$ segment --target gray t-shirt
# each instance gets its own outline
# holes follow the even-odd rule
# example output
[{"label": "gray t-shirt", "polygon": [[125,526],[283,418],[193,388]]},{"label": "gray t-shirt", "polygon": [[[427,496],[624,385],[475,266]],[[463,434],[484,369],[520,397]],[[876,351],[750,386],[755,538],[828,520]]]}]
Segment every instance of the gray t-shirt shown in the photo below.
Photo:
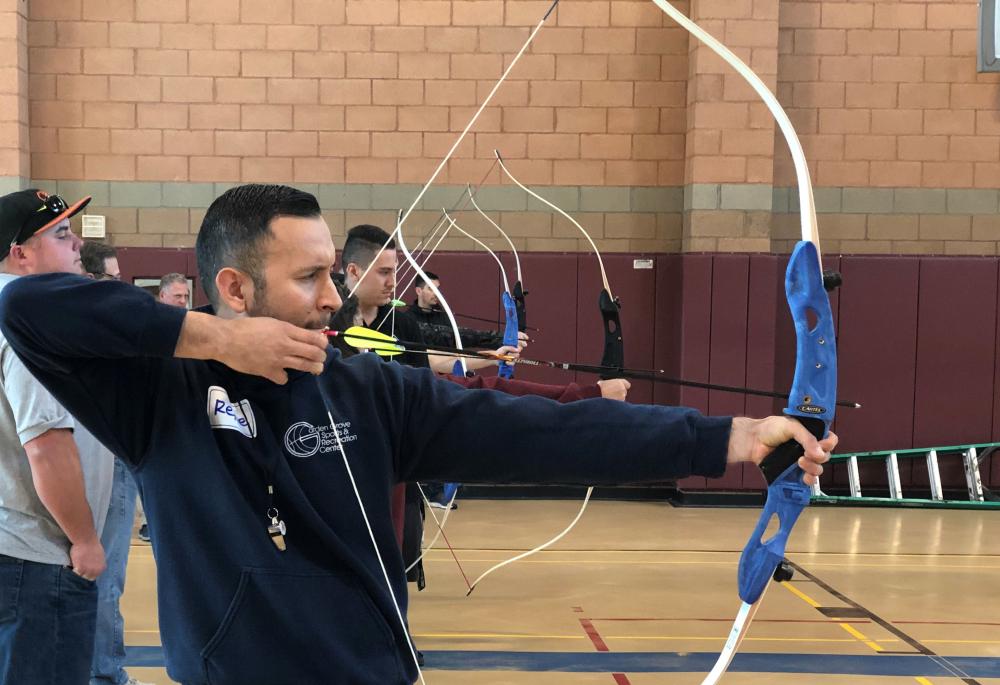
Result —
[{"label": "gray t-shirt", "polygon": [[[69,540],[40,500],[35,489],[27,456],[23,445],[52,429],[73,429],[84,476],[87,500],[94,515],[95,526],[100,537],[109,506],[113,479],[114,456],[71,416],[29,372],[11,348],[5,337],[0,333],[0,554],[40,563],[69,565]],[[0,290],[17,277],[7,274],[0,274]]]}]

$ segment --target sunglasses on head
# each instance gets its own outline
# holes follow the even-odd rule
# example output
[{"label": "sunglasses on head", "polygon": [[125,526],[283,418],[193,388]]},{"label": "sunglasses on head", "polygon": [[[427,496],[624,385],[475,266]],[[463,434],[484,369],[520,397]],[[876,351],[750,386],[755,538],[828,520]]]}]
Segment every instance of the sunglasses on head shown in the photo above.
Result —
[{"label": "sunglasses on head", "polygon": [[[68,209],[68,205],[64,199],[58,195],[47,195],[39,192],[38,199],[41,204],[37,209],[35,213],[49,212],[53,215],[57,216]],[[38,229],[31,231],[28,235],[24,235],[26,226],[30,222],[26,221],[22,225],[21,229],[11,242],[11,247],[22,243],[34,235]]]},{"label": "sunglasses on head", "polygon": [[43,204],[37,211],[41,212],[47,209],[55,214],[62,213],[68,209],[68,205],[62,197],[58,195],[48,195],[44,197],[39,197]]}]

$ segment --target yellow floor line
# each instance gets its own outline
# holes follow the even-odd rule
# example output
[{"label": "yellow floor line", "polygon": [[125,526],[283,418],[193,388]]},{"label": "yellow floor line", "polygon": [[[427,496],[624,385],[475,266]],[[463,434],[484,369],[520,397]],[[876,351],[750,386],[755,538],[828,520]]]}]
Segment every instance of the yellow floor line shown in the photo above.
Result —
[{"label": "yellow floor line", "polygon": [[[660,566],[664,565],[687,566],[733,566],[733,561],[625,559],[546,559],[532,558],[517,562],[518,564],[565,565],[575,564],[610,565],[647,565]],[[975,571],[1000,569],[1000,565],[978,565],[944,564],[860,563],[850,562],[844,563],[824,562],[819,561],[810,563],[811,567],[839,568],[918,569],[933,572],[943,569],[950,569]],[[454,558],[446,551],[440,555],[435,554],[438,550],[434,549],[424,558],[424,562],[454,564]],[[492,563],[504,561],[504,558],[467,557],[459,552],[460,561],[468,563]]]},{"label": "yellow floor line", "polygon": [[[880,645],[849,624],[841,622],[836,623],[849,634],[875,651],[880,652],[884,651]],[[814,608],[819,608],[821,605],[815,600],[791,584],[786,582],[781,582],[782,586]]]},{"label": "yellow floor line", "polygon": [[933,685],[933,684],[929,679],[922,677],[915,677],[916,681],[921,685]]},{"label": "yellow floor line", "polygon": [[[543,639],[566,640],[590,640],[588,636],[541,634],[534,635],[526,634],[486,633],[423,633],[415,632],[412,637],[419,638],[458,639]],[[724,642],[727,636],[674,636],[644,635],[602,635],[603,640],[664,641],[701,641]],[[744,641],[775,642],[806,642],[855,643],[856,639],[842,638],[791,638],[769,637],[747,637]]]},{"label": "yellow floor line", "polygon": [[780,584],[793,594],[801,599],[814,608],[819,608],[821,605],[813,599],[795,587],[791,583],[783,582]]}]

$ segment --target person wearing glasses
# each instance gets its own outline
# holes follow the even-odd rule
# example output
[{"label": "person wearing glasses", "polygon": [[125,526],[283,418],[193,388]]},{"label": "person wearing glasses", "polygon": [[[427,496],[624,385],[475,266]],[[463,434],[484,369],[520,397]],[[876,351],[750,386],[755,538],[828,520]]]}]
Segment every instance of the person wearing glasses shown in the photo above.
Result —
[{"label": "person wearing glasses", "polygon": [[[146,685],[128,675],[125,669],[124,620],[120,610],[120,599],[124,591],[127,565],[138,492],[135,481],[124,462],[115,458],[112,494],[101,539],[106,556],[107,570],[97,579],[98,601],[96,628],[90,685]],[[83,242],[80,252],[84,274],[96,280],[122,280],[115,247],[101,241],[92,240]],[[144,516],[139,535],[143,540],[142,529],[146,526]]]},{"label": "person wearing glasses", "polygon": [[[107,566],[101,536],[112,490],[114,457],[35,379],[4,337],[0,335],[0,683],[43,685],[89,682],[93,652],[98,595],[96,580]],[[61,197],[32,188],[0,197],[0,290],[24,275],[51,273],[81,274],[80,239],[71,231],[69,219],[88,205],[89,196],[69,206]]]},{"label": "person wearing glasses", "polygon": [[83,269],[86,275],[97,280],[121,280],[121,274],[118,261],[116,248],[102,241],[91,240],[84,242],[80,249],[80,255]]}]

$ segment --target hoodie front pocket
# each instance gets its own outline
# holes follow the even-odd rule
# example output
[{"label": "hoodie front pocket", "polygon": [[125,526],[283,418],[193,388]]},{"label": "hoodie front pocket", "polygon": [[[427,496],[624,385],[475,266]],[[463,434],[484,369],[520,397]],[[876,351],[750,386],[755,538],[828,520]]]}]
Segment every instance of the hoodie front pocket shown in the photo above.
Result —
[{"label": "hoodie front pocket", "polygon": [[211,685],[297,685],[301,683],[329,683],[387,685],[408,683],[391,630],[362,587],[354,580],[343,575],[298,573],[260,569],[244,569],[230,605],[217,630],[201,652],[207,682]]}]

